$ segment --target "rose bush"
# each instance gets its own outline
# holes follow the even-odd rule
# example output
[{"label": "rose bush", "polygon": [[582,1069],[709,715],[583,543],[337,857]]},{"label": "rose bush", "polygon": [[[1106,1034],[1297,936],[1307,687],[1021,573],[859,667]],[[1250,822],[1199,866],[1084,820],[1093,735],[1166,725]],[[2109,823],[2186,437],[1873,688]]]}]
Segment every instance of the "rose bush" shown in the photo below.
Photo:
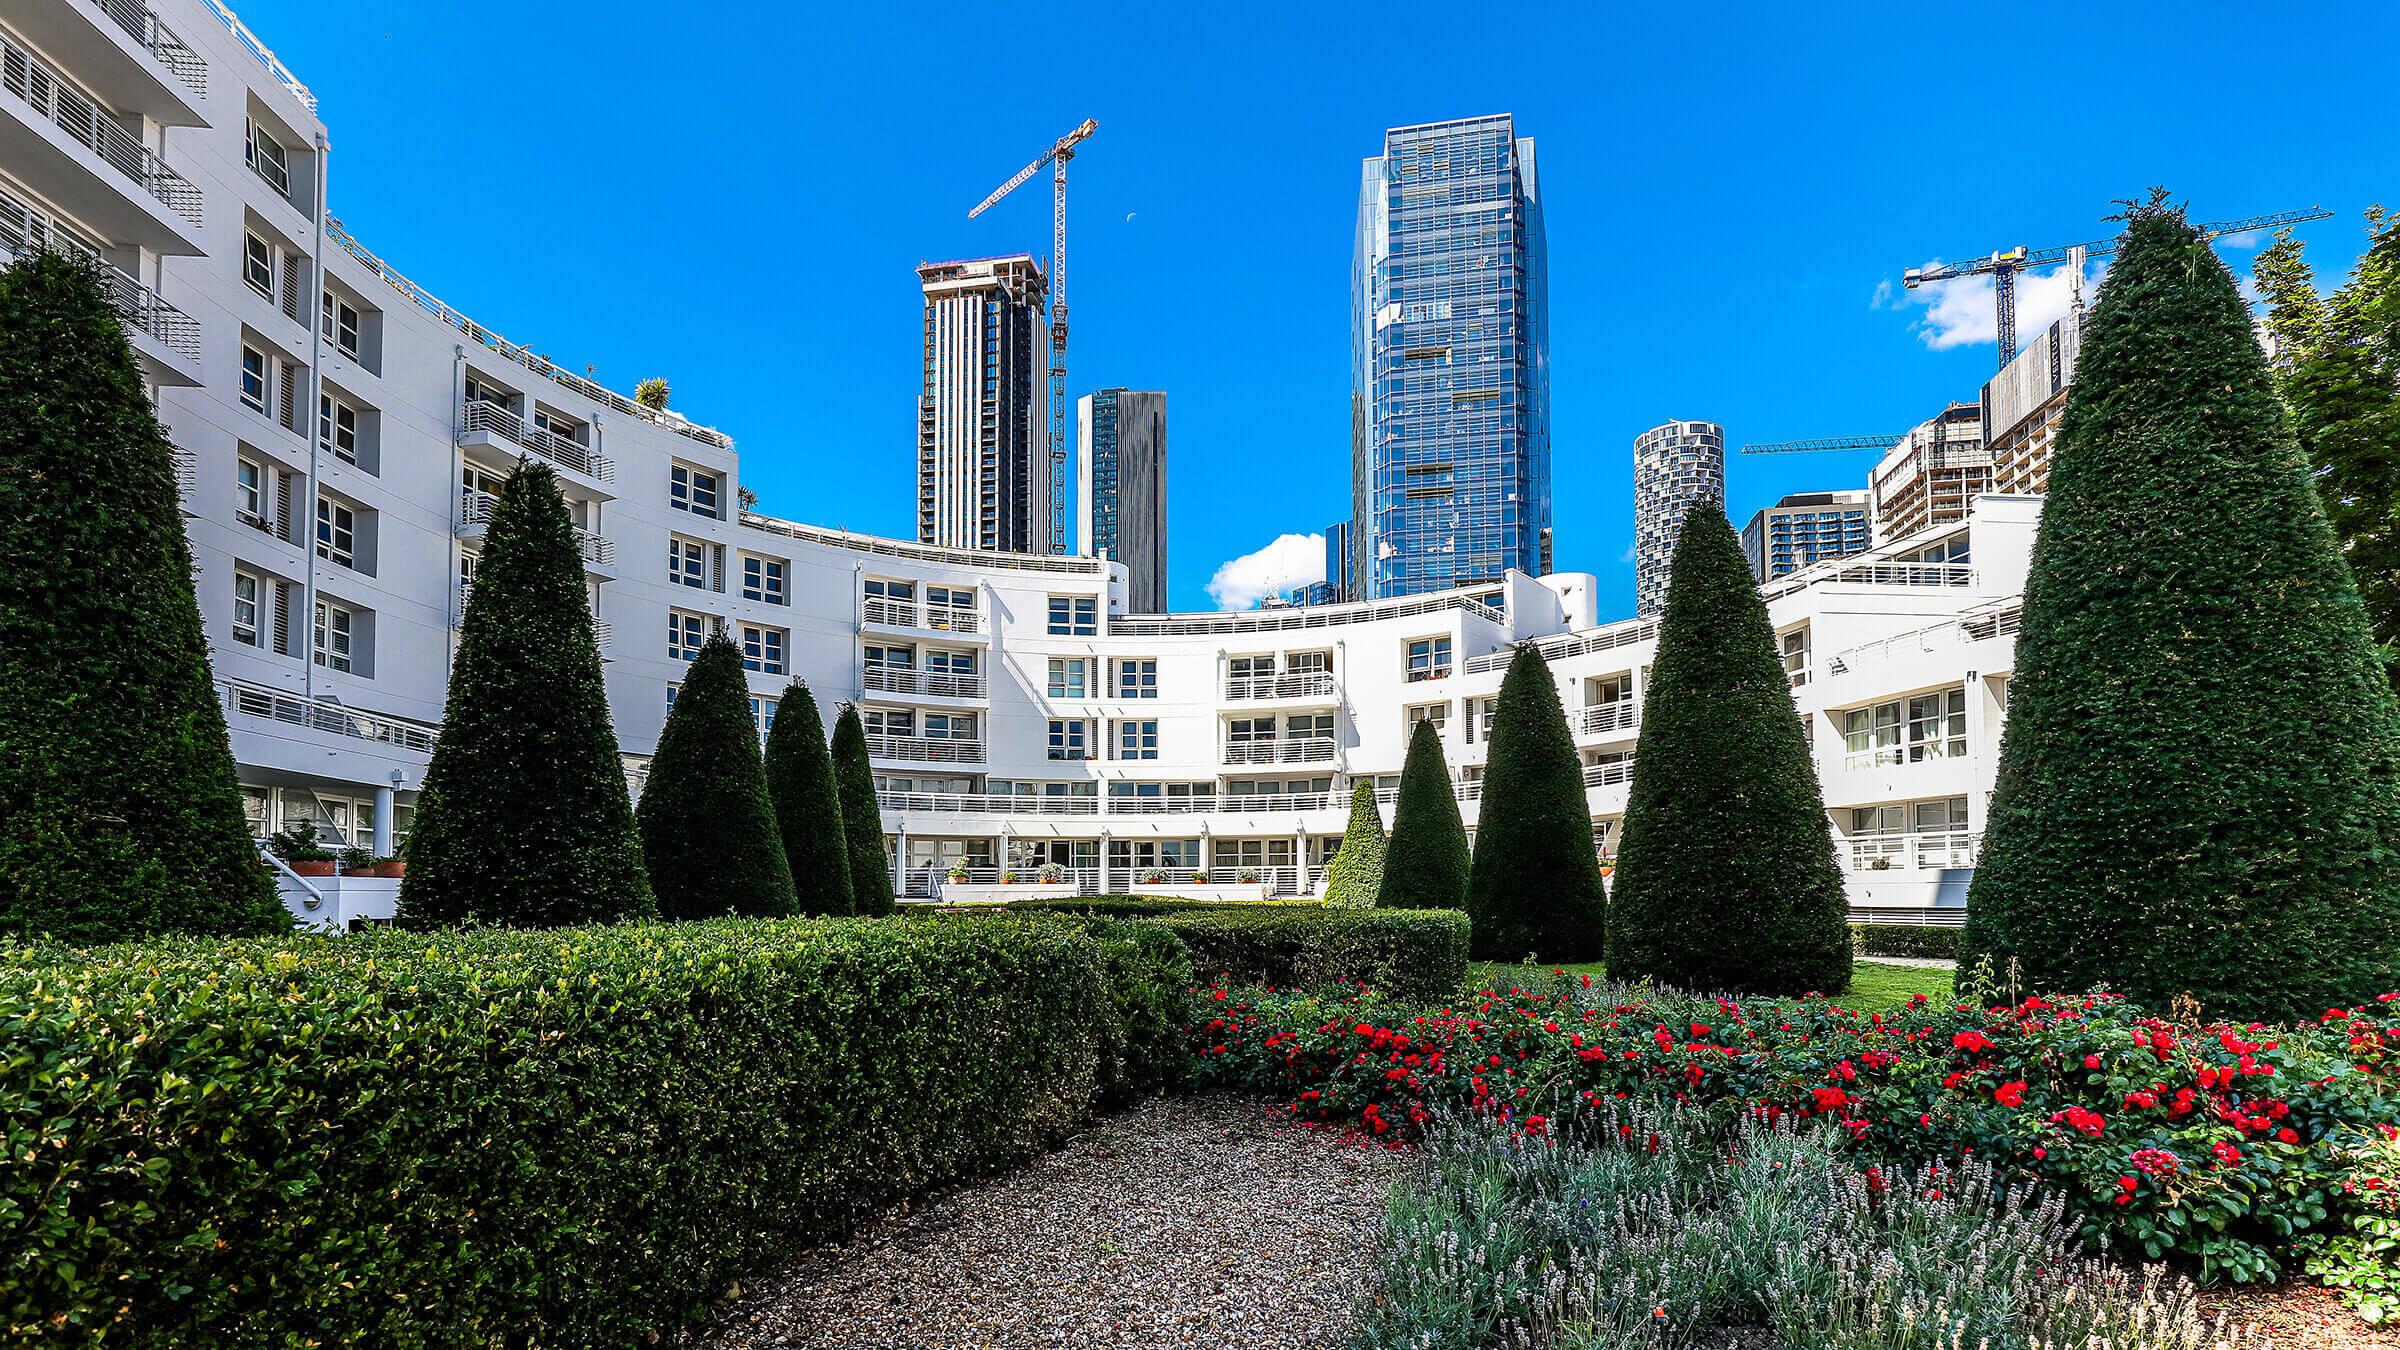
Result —
[{"label": "rose bush", "polygon": [[1865,1163],[1907,1166],[1971,1159],[2061,1188],[2087,1242],[2135,1256],[2180,1258],[2206,1277],[2249,1282],[2278,1278],[2301,1236],[2323,1229],[2342,1212],[2348,1155],[2326,1141],[2400,1124],[2392,1077],[2400,1030],[2389,999],[2290,1028],[2201,1024],[2182,1014],[2163,1018],[2108,994],[1990,1008],[1920,998],[1898,1013],[1861,1014],[1824,999],[1733,1002],[1603,986],[1553,973],[1548,979],[1425,1011],[1355,987],[1336,997],[1220,987],[1201,991],[1194,1043],[1199,1083],[1278,1095],[1304,1118],[1406,1137],[1440,1109],[1501,1114],[1531,1130],[1573,1130],[1581,1118],[1625,1100],[1696,1105],[1730,1118],[1749,1112],[1828,1119],[1846,1132]]}]

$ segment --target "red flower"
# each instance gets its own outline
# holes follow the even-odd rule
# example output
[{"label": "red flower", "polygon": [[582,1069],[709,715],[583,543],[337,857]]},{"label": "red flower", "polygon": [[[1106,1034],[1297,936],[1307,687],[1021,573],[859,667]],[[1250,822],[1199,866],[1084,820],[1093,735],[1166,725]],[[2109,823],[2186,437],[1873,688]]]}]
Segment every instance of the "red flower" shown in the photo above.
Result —
[{"label": "red flower", "polygon": [[2013,1108],[2021,1105],[2024,1092],[2028,1084],[2022,1081],[2012,1081],[2001,1086],[1993,1092],[1995,1101],[2002,1105]]},{"label": "red flower", "polygon": [[2085,1056],[2083,1061],[2087,1070],[2098,1070],[2102,1067],[2099,1055],[2094,1054]]},{"label": "red flower", "polygon": [[2295,1144],[2299,1142],[2299,1136],[2293,1129],[2285,1128],[2278,1131],[2275,1137],[2281,1142],[2287,1144]]},{"label": "red flower", "polygon": [[1820,1087],[1813,1089],[1813,1096],[1818,1110],[1830,1112],[1836,1110],[1846,1103],[1848,1099],[1847,1094],[1837,1087]]},{"label": "red flower", "polygon": [[1958,1033],[1952,1039],[1952,1043],[1955,1048],[1972,1053],[1988,1050],[1994,1047],[1994,1043],[1979,1031],[1970,1030]]},{"label": "red flower", "polygon": [[2242,1155],[2239,1150],[2227,1143],[2219,1142],[2213,1146],[2213,1152],[2218,1161],[2225,1164],[2234,1164],[2242,1161]]}]

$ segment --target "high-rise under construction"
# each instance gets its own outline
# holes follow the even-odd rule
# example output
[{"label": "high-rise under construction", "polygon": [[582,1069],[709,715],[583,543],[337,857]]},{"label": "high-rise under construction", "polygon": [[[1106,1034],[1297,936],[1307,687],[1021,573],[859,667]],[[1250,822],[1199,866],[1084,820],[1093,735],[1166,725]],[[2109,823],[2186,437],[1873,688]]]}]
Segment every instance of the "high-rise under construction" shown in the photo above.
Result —
[{"label": "high-rise under construction", "polygon": [[924,299],[924,360],[919,415],[919,541],[962,548],[1037,553],[1057,552],[1051,499],[1052,481],[1044,396],[1048,357],[1047,282],[1041,263],[1029,254],[918,265]]}]

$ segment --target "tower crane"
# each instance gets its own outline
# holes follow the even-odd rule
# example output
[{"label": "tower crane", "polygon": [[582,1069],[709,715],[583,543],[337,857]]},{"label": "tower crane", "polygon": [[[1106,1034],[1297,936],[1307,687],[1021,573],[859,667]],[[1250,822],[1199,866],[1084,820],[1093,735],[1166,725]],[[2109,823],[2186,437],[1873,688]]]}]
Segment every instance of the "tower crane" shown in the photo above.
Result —
[{"label": "tower crane", "polygon": [[[1993,277],[1997,312],[1998,364],[2003,370],[2019,352],[2016,334],[2015,279],[2020,271],[2066,262],[2074,263],[2079,296],[2082,260],[2114,253],[2118,242],[2113,239],[2030,252],[2023,246],[1963,263],[1906,269],[1903,286],[1913,290],[1922,284],[1987,274]],[[2308,209],[2198,226],[2203,241],[2245,232],[2329,217],[2333,214],[2313,205]]]},{"label": "tower crane", "polygon": [[1049,383],[1050,417],[1050,473],[1051,552],[1066,552],[1064,467],[1067,456],[1066,426],[1068,311],[1065,282],[1065,216],[1067,168],[1079,144],[1097,131],[1097,120],[1086,119],[967,213],[972,220],[1048,166],[1053,169],[1053,252],[1049,277],[1049,296],[1051,303]]},{"label": "tower crane", "polygon": [[1888,448],[1901,440],[1906,433],[1891,435],[1841,437],[1745,444],[1740,453],[1751,454],[1818,451],[1839,451]]}]

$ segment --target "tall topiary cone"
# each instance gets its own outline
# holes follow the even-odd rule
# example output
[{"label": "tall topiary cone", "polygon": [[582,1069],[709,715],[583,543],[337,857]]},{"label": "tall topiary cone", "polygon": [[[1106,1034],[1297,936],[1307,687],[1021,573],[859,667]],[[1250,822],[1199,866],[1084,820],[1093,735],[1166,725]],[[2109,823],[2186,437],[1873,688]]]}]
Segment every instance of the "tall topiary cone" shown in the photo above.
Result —
[{"label": "tall topiary cone", "polygon": [[690,665],[659,740],[637,811],[645,860],[663,918],[685,920],[723,916],[778,917],[796,912],[795,890],[769,794],[740,651],[720,627]]},{"label": "tall topiary cone", "polygon": [[765,774],[794,884],[798,913],[815,916],[844,916],[854,912],[846,834],[825,733],[813,696],[804,682],[794,680],[784,690],[764,751]]},{"label": "tall topiary cone", "polygon": [[291,923],[249,837],[193,584],[193,562],[180,517],[171,446],[147,399],[140,370],[96,269],[43,252],[0,271],[0,936],[42,936],[90,945],[162,934],[255,935],[287,929]]},{"label": "tall topiary cone", "polygon": [[1530,955],[1547,963],[1596,961],[1602,956],[1607,910],[1581,768],[1547,664],[1529,644],[1515,651],[1496,703],[1466,904],[1473,928],[1471,950],[1477,960],[1517,961]]},{"label": "tall topiary cone", "polygon": [[2395,987],[2400,902],[2400,718],[2369,635],[2368,620],[2277,400],[2235,281],[2176,210],[2157,200],[2133,211],[2089,324],[2060,432],[2025,598],[1996,791],[1970,900],[1961,971],[1984,956],[2034,990],[2083,990],[2099,983],[2157,1008],[2189,991],[2210,1015],[2272,1020],[2315,1016]]},{"label": "tall topiary cone", "polygon": [[1767,994],[1842,993],[1852,982],[1847,900],[1806,732],[1795,707],[1766,610],[1720,502],[1703,501],[1688,510],[1675,548],[1654,663],[1649,676],[1610,906],[1606,958],[1611,978],[1662,983],[1695,990]]},{"label": "tall topiary cone", "polygon": [[1471,865],[1471,854],[1437,730],[1431,721],[1420,720],[1413,729],[1401,777],[1376,905],[1383,908],[1454,909],[1462,907]]},{"label": "tall topiary cone", "polygon": [[847,841],[855,914],[868,917],[888,916],[896,910],[891,861],[886,853],[868,746],[861,717],[855,706],[845,706],[837,721],[831,747],[831,756]]},{"label": "tall topiary cone", "polygon": [[1345,835],[1333,861],[1328,865],[1325,904],[1332,907],[1365,909],[1376,906],[1386,863],[1387,844],[1372,782],[1360,781],[1354,788]]}]

